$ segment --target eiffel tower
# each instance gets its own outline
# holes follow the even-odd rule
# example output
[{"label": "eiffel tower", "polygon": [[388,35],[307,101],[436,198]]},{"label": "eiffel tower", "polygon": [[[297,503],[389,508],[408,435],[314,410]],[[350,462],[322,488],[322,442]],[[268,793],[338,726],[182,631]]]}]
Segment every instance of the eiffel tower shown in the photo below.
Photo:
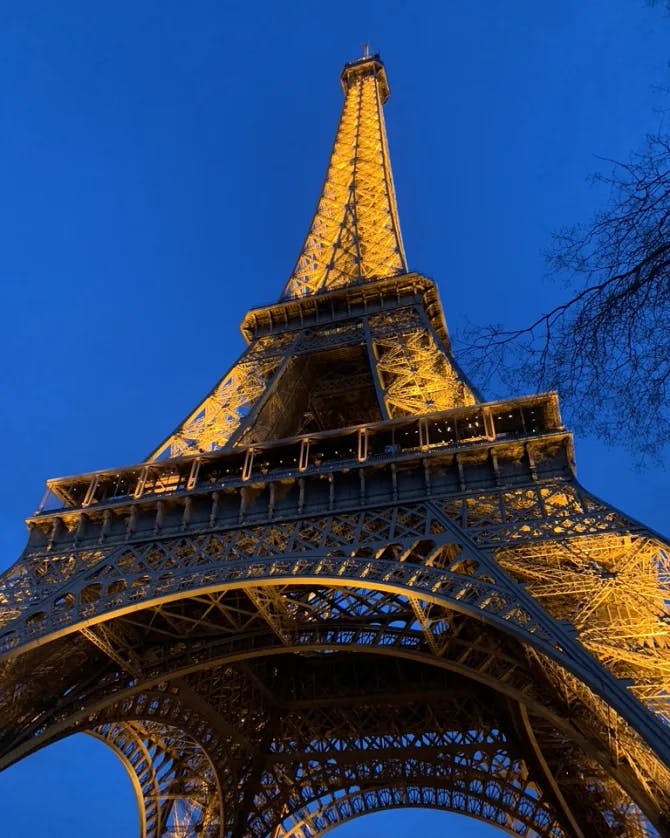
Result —
[{"label": "eiffel tower", "polygon": [[167,836],[310,838],[370,811],[413,806],[463,813],[520,836],[670,835],[669,627],[667,613],[670,551],[659,536],[588,493],[575,478],[572,438],[561,423],[556,393],[484,402],[454,360],[435,283],[408,269],[400,232],[382,110],[390,91],[380,56],[364,55],[341,72],[344,105],[321,195],[299,258],[277,304],[250,310],[241,326],[248,347],[210,393],[142,463],[128,467],[50,480],[40,510],[28,519],[29,539],[23,555],[0,579],[0,768],[79,730],[98,737],[116,752],[130,774],[140,804],[142,838]]}]

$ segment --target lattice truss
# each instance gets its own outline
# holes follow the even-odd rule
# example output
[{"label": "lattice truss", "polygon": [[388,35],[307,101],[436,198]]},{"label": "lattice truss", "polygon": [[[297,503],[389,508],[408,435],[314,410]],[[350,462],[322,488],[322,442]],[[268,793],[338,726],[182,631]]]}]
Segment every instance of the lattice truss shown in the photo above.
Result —
[{"label": "lattice truss", "polygon": [[150,838],[161,836],[185,836],[201,835],[210,838],[221,834],[220,791],[216,771],[203,747],[180,729],[153,722],[105,723],[90,732],[115,751],[128,771],[140,801],[141,834]]},{"label": "lattice truss", "polygon": [[[373,342],[373,350],[378,374],[383,388],[385,405],[390,418],[433,412],[476,403],[475,398],[468,386],[457,373],[451,361],[430,330],[417,324],[411,331],[404,331],[396,325],[396,332],[385,337],[380,337]],[[376,315],[370,318],[370,327],[374,334],[388,318],[384,315]]]},{"label": "lattice truss", "polygon": [[149,460],[162,459],[216,450],[225,447],[233,434],[237,431],[243,419],[265,391],[285,358],[278,351],[284,346],[288,346],[294,338],[288,335],[271,338],[262,338],[254,342],[228,373],[220,380],[211,392],[167,439],[150,455]]},{"label": "lattice truss", "polygon": [[[3,663],[0,714],[9,721],[0,742],[5,764],[72,730],[113,731],[144,807],[148,834],[177,835],[191,817],[191,835],[213,823],[211,834],[309,836],[380,805],[433,805],[482,817],[520,834],[648,834],[641,812],[662,831],[670,808],[670,772],[647,744],[662,728],[647,732],[610,672],[632,678],[641,696],[661,710],[666,662],[664,599],[667,595],[666,549],[575,487],[544,485],[369,511],[266,524],[57,555],[33,554],[13,581],[3,580],[6,625],[0,636]],[[341,692],[366,673],[386,687],[385,699],[366,707],[360,698],[372,692],[367,681],[347,706]],[[395,709],[388,693],[398,694],[399,671],[384,671],[390,657],[422,664],[416,671],[399,673],[413,685]],[[548,568],[566,566],[581,600],[549,586]],[[309,656],[288,676],[280,657],[293,650],[325,661],[311,681]],[[598,668],[561,621],[571,618],[606,668]],[[427,698],[419,683],[434,676],[436,664],[451,679]],[[455,724],[459,711],[496,705],[494,716]],[[604,642],[610,626],[627,648],[617,657]],[[625,643],[622,608],[637,638]],[[357,666],[355,652],[382,655]],[[630,583],[616,593],[616,567]],[[157,764],[149,773],[139,751]],[[557,622],[538,604],[544,597]],[[308,687],[323,697],[297,694]],[[582,600],[590,611],[580,624]]]},{"label": "lattice truss", "polygon": [[345,101],[323,188],[312,223],[300,256],[283,293],[283,299],[303,296],[374,278],[387,277],[406,272],[406,262],[400,232],[382,109],[383,99],[387,94],[385,74],[382,65],[373,60],[350,68],[343,73]]},{"label": "lattice truss", "polygon": [[[86,731],[106,741],[120,757],[134,782],[144,837],[316,838],[334,825],[382,808],[421,806],[466,813],[521,836],[670,835],[669,548],[658,537],[582,491],[565,464],[565,440],[515,437],[499,463],[500,448],[469,436],[470,452],[410,455],[388,462],[350,463],[339,471],[232,481],[144,498],[139,494],[31,519],[31,539],[21,559],[0,578],[0,769],[73,732]],[[206,398],[150,456],[152,461],[256,443],[276,434],[300,435],[310,392],[318,394],[324,417],[342,409],[346,427],[362,422],[343,408],[346,383],[366,400],[367,423],[470,405],[476,399],[451,358],[438,305],[427,280],[407,282],[382,113],[388,90],[383,66],[368,57],[344,70],[345,103],[321,198],[301,256],[278,307],[253,313],[246,352]]]},{"label": "lattice truss", "polygon": [[[302,252],[281,297],[289,306],[291,300],[408,273],[402,243],[382,109],[389,92],[384,67],[375,56],[347,66],[342,75],[345,101],[323,188]],[[314,334],[279,333],[273,328],[274,334],[255,339],[238,362],[181,424],[148,458],[154,460],[208,452],[240,443],[244,439],[264,440],[272,423],[257,415],[265,403],[277,414],[289,407],[297,380],[289,364],[300,343],[306,348]],[[369,380],[376,379],[383,392],[379,394],[379,419],[434,411],[474,403],[474,396],[431,326],[415,312],[415,324],[409,331],[397,331],[402,315],[397,318],[395,333],[370,345],[369,332],[365,335],[370,363],[362,374]],[[370,317],[370,332],[388,330],[389,315]],[[322,346],[328,342],[321,326]]]},{"label": "lattice truss", "polygon": [[[476,400],[468,384],[457,370],[449,351],[418,307],[406,307],[387,313],[346,321],[336,328],[325,326],[311,330],[258,338],[212,392],[152,455],[151,460],[191,455],[273,438],[274,428],[290,415],[297,391],[302,388],[326,402],[341,406],[341,395],[331,379],[339,372],[336,358],[315,377],[301,371],[300,359],[344,347],[361,346],[364,362],[337,382],[340,388],[350,389],[368,385],[373,390],[378,383],[377,419],[417,415],[474,404]],[[295,425],[285,436],[296,435],[301,427]],[[346,424],[356,424],[356,416],[352,415]]]},{"label": "lattice truss", "polygon": [[501,565],[525,583],[532,595],[552,613],[574,625],[584,645],[623,679],[633,679],[636,694],[670,722],[668,699],[670,684],[670,631],[666,609],[669,596],[670,564],[667,553],[648,539],[613,535],[596,539],[587,537],[568,544],[549,542],[542,546],[500,551],[499,558]]},{"label": "lattice truss", "polygon": [[[519,528],[510,545],[496,551],[496,558],[502,567],[524,584],[533,597],[557,618],[567,621],[577,629],[581,642],[623,680],[632,680],[636,694],[666,720],[670,722],[670,621],[668,611],[670,596],[670,558],[667,547],[648,537],[616,533],[578,536],[563,540],[565,534],[575,535],[581,532],[586,511],[581,495],[571,487],[509,491],[501,498],[490,495],[470,498],[458,510],[450,505],[450,513],[466,517],[476,527],[498,529],[506,516],[516,518]],[[540,541],[523,544],[525,532],[532,533],[541,512],[557,522],[554,533],[562,539],[553,538],[548,531]]]}]

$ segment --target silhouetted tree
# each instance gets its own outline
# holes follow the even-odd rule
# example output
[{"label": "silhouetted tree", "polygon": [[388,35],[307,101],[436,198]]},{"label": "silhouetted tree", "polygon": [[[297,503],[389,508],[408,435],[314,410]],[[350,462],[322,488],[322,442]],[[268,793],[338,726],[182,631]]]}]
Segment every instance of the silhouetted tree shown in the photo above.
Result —
[{"label": "silhouetted tree", "polygon": [[518,390],[520,378],[537,389],[557,389],[577,426],[636,451],[642,459],[658,455],[670,437],[670,135],[649,136],[642,150],[625,163],[612,162],[612,173],[595,177],[610,186],[612,194],[609,208],[597,214],[589,224],[561,231],[555,236],[549,259],[552,269],[568,276],[572,297],[527,326],[513,332],[497,325],[480,330],[470,342],[466,361],[476,374],[498,375],[500,380]]}]

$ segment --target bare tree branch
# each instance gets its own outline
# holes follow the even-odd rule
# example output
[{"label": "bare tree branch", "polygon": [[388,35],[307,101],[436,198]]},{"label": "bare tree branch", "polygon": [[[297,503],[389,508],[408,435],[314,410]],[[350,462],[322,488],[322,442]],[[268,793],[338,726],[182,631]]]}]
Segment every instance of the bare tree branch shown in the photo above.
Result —
[{"label": "bare tree branch", "polygon": [[558,389],[575,425],[637,452],[641,459],[658,455],[670,440],[670,406],[667,395],[670,384],[670,137],[666,135],[649,135],[642,150],[625,163],[611,161],[612,171],[595,178],[611,188],[611,206],[595,216],[589,224],[557,232],[548,259],[553,271],[569,278],[570,297],[523,328],[511,330],[498,325],[474,330],[465,347],[465,361],[478,378],[497,379],[504,385],[518,385],[521,380],[531,389]]}]

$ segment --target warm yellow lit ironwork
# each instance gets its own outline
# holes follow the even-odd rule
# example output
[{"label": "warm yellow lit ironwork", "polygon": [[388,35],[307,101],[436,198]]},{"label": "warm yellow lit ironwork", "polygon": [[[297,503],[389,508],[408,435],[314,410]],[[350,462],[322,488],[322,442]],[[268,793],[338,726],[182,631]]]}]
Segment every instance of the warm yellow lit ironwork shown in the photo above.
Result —
[{"label": "warm yellow lit ironwork", "polygon": [[670,558],[658,543],[643,537],[603,535],[597,537],[587,536],[573,539],[568,543],[549,541],[540,545],[502,550],[496,555],[502,566],[526,584],[533,596],[555,615],[570,622],[578,630],[581,642],[622,679],[632,681],[634,692],[670,723],[670,622],[667,618],[665,603],[670,601]]},{"label": "warm yellow lit ironwork", "polygon": [[433,337],[427,329],[420,327],[412,331],[395,333],[373,341],[376,368],[382,385],[385,404],[390,418],[407,415],[419,415],[474,404],[475,398],[467,384],[458,374],[447,356],[439,350]]},{"label": "warm yellow lit ironwork", "polygon": [[[282,300],[322,294],[355,285],[408,274],[399,223],[382,108],[390,93],[385,70],[379,58],[367,56],[346,66],[341,76],[345,102],[320,200],[300,256],[282,295]],[[280,363],[287,360],[297,348],[290,333],[281,334],[276,324],[289,320],[286,309],[278,308],[272,338],[266,336],[251,342],[249,349],[199,406],[184,421],[151,455],[151,460],[212,451],[240,441],[272,437],[277,422],[261,423],[255,431],[238,432],[247,415],[261,402],[273,397],[275,413],[290,410],[285,401],[290,400],[299,374],[289,369],[270,397],[273,377],[281,378]],[[348,373],[349,383],[357,375],[378,384],[378,415],[385,418],[427,412],[473,403],[475,398],[439,345],[439,337],[411,311],[414,329],[400,342],[396,334],[403,312],[371,317],[360,331],[360,342],[366,344],[367,363]],[[385,321],[388,338],[373,340]],[[284,435],[296,433],[301,427],[295,424]],[[376,363],[376,372],[370,371],[369,362]]]},{"label": "warm yellow lit ironwork", "polygon": [[86,731],[116,751],[131,776],[139,804],[141,838],[315,838],[338,824],[381,809],[415,806],[461,812],[527,838],[670,835],[670,545],[661,537],[589,494],[575,479],[573,446],[553,393],[483,403],[453,358],[435,283],[405,269],[381,111],[388,90],[381,60],[368,56],[344,68],[345,106],[323,192],[302,256],[280,303],[249,311],[241,327],[248,349],[208,396],[146,460],[133,466],[50,480],[42,507],[28,520],[29,540],[22,556],[0,579],[0,770],[73,731]]},{"label": "warm yellow lit ironwork", "polygon": [[[153,452],[149,459],[159,459],[163,457],[176,457],[219,449],[225,446],[249,410],[263,393],[280,365],[280,359],[274,355],[266,357],[263,352],[268,343],[267,339],[259,341],[245,353],[237,363],[175,431]],[[273,343],[273,349],[277,350],[280,340]]]},{"label": "warm yellow lit ironwork", "polygon": [[322,192],[314,218],[298,261],[283,293],[284,298],[313,294],[347,285],[403,273],[407,270],[399,224],[382,108],[389,94],[385,70],[378,57],[367,57],[346,66],[342,74],[345,101]]}]

